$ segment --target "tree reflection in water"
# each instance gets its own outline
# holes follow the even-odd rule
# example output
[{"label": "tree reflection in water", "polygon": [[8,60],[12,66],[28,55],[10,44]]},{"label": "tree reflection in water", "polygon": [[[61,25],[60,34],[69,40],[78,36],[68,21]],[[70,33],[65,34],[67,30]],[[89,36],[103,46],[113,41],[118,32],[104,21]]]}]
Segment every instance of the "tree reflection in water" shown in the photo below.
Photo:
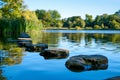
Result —
[{"label": "tree reflection in water", "polygon": [[1,69],[0,71],[0,80],[7,80],[5,76],[4,78],[2,74],[3,72]]},{"label": "tree reflection in water", "polygon": [[20,64],[21,63],[23,54],[22,55],[23,50],[21,48],[15,47],[17,48],[9,48],[11,49],[4,51],[6,50],[1,50],[0,53],[1,54],[0,59],[1,57],[0,62],[1,62],[0,65],[9,65]]},{"label": "tree reflection in water", "polygon": [[24,49],[17,47],[13,47],[15,48],[11,48],[6,50],[0,50],[0,80],[7,80],[3,75],[2,76],[3,72],[1,68],[3,66],[9,66],[17,64],[20,64],[22,62],[23,50]]}]

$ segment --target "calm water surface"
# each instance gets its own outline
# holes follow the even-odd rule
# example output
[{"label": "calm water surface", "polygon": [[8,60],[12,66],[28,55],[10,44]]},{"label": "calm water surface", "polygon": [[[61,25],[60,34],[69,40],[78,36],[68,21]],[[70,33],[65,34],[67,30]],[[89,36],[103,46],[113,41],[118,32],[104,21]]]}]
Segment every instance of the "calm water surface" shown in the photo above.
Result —
[{"label": "calm water surface", "polygon": [[[16,47],[16,43],[7,43],[2,40],[0,42],[0,60],[1,64],[0,65],[0,80],[2,79],[5,80],[104,80],[104,79],[116,76],[120,76],[120,31],[93,31],[89,30],[85,31],[84,30],[80,31],[70,30],[49,30],[45,31],[41,32],[43,33],[35,34],[31,34],[32,39],[34,44],[39,43],[45,43],[49,45],[49,48],[60,48],[67,49],[71,52],[70,53],[69,57],[62,59],[53,58],[49,59],[44,59],[44,57],[40,56],[40,52],[32,52],[24,51],[24,49],[22,49],[22,55],[10,55],[7,53],[8,49],[10,50]],[[98,54],[103,55],[107,57],[109,61],[108,63],[108,67],[107,69],[99,70],[94,70],[78,72],[73,72],[66,68],[65,63],[71,56],[80,55],[95,55],[93,54]],[[21,52],[19,51],[21,50],[17,49],[17,53]],[[3,58],[7,56],[7,60]],[[5,55],[2,54],[5,53]]]}]

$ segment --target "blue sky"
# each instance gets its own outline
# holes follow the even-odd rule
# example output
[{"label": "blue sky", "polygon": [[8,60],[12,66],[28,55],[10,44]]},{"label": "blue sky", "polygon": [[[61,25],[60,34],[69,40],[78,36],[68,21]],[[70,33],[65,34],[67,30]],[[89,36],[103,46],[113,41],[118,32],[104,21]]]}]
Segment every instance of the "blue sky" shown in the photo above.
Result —
[{"label": "blue sky", "polygon": [[101,15],[106,13],[108,14],[112,14],[120,9],[120,0],[24,0],[25,3],[28,7],[28,9],[33,10],[39,9],[50,10],[56,10],[60,13],[62,18],[65,18],[75,16],[82,16],[80,17],[85,18],[85,14],[88,14],[93,15],[94,18],[96,15]]}]

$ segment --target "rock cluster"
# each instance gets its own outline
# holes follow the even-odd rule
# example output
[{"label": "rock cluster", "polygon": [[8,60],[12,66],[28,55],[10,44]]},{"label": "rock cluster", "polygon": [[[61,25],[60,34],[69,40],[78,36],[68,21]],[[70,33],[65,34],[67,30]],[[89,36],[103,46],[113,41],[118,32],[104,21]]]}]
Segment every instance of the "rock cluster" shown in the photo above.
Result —
[{"label": "rock cluster", "polygon": [[[107,69],[108,65],[108,61],[107,57],[106,57],[102,55],[77,55],[79,56],[74,56],[69,58],[66,62],[65,65],[68,69],[72,71],[77,72],[92,70]],[[32,44],[32,41],[29,35],[25,33],[22,33],[18,38],[18,43],[20,46],[24,46],[25,47],[27,51],[33,51],[31,52],[35,51],[39,51],[41,56],[42,56],[46,59],[60,59],[67,58],[69,55],[69,51],[65,49],[48,49],[48,45],[46,44],[40,43],[42,44]]]},{"label": "rock cluster", "polygon": [[32,40],[30,36],[26,33],[21,33],[18,37],[17,44],[18,42],[18,46],[23,47],[25,47],[26,51],[28,51],[35,52],[33,51],[39,52],[49,47],[48,46],[47,44],[40,43],[42,44],[32,44]]}]

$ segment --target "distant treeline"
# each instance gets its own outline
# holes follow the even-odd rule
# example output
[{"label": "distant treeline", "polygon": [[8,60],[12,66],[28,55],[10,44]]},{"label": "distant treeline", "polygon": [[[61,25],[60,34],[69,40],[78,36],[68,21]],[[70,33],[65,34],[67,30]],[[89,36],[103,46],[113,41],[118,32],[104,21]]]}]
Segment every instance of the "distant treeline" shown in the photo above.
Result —
[{"label": "distant treeline", "polygon": [[74,28],[75,29],[120,29],[120,10],[119,10],[113,14],[110,15],[106,14],[96,16],[95,20],[94,18],[93,20],[92,15],[86,14],[86,18],[84,19],[81,18],[81,16],[75,16],[63,19],[61,19],[61,16],[57,10],[47,10],[49,11],[43,10],[39,10],[31,11],[27,9],[26,8],[26,4],[25,6],[23,0],[0,0],[0,34],[5,34],[3,33],[11,34],[25,32],[38,31],[44,28],[44,29],[49,28],[54,28],[56,27],[58,29],[65,28],[70,29]]},{"label": "distant treeline", "polygon": [[42,25],[43,24],[45,28],[50,28],[48,27],[52,28],[56,28],[55,27],[59,29],[61,28],[74,29],[103,29],[116,30],[120,29],[120,10],[116,12],[115,13],[110,15],[106,14],[96,16],[94,20],[92,16],[93,15],[86,14],[86,15],[85,19],[82,19],[81,16],[73,16],[68,18],[62,19],[60,19],[60,15],[61,16],[56,10],[48,10],[50,11],[42,10],[38,10],[34,11],[36,12],[38,19],[42,21]]}]

